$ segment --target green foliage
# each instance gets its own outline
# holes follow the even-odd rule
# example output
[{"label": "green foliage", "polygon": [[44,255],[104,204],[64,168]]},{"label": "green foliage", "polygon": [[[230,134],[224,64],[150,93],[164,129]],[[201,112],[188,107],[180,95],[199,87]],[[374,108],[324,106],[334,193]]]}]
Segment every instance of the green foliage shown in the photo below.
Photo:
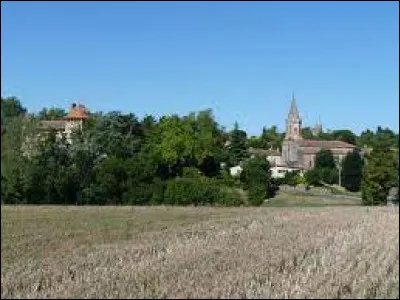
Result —
[{"label": "green foliage", "polygon": [[258,149],[266,149],[268,148],[268,144],[266,140],[264,138],[260,137],[257,137],[253,136],[248,139],[247,144],[250,147]]},{"label": "green foliage", "polygon": [[335,161],[331,151],[322,149],[316,154],[315,165],[313,169],[307,171],[304,175],[305,182],[309,185],[316,186],[321,186],[322,183],[333,184],[338,182],[338,171],[336,167]]},{"label": "green foliage", "polygon": [[286,184],[290,186],[296,186],[300,180],[301,177],[298,171],[293,171],[291,172],[287,172],[284,177],[282,181],[281,180],[282,184]]},{"label": "green foliage", "polygon": [[332,133],[332,135],[335,140],[339,140],[351,144],[355,145],[357,137],[352,131],[345,129],[341,130],[334,130]]},{"label": "green foliage", "polygon": [[269,128],[265,128],[264,126],[261,136],[262,140],[266,142],[266,146],[264,148],[282,149],[283,135],[279,133],[276,126],[272,126]]},{"label": "green foliage", "polygon": [[314,135],[310,127],[305,127],[303,128],[302,129],[302,135],[303,139],[309,140],[311,139],[315,139]]},{"label": "green foliage", "polygon": [[344,187],[349,191],[356,192],[360,190],[364,162],[358,150],[348,153],[344,159],[342,163],[342,170],[341,174],[342,180],[341,182],[343,187]]},{"label": "green foliage", "polygon": [[221,170],[221,171],[217,178],[218,182],[222,185],[224,185],[228,187],[233,187],[237,185],[237,180],[230,175],[229,171],[225,170]]},{"label": "green foliage", "polygon": [[314,168],[312,169],[307,171],[304,175],[305,182],[309,185],[314,186],[322,186],[322,183],[330,184],[334,184],[338,182],[338,172],[336,169],[328,168]]},{"label": "green foliage", "polygon": [[319,169],[324,168],[332,169],[336,168],[336,166],[332,152],[329,150],[322,149],[316,154],[315,163],[315,168]]},{"label": "green foliage", "polygon": [[233,131],[231,132],[230,137],[230,143],[228,147],[228,166],[234,166],[238,165],[245,159],[249,156],[247,149],[247,139],[246,132],[243,131],[239,129],[239,127],[238,123],[235,123],[235,127]]},{"label": "green foliage", "polygon": [[22,105],[20,101],[20,100],[15,97],[8,97],[6,98],[1,98],[1,105],[2,119],[6,117],[6,119],[20,116],[24,116],[27,111]]},{"label": "green foliage", "polygon": [[396,157],[394,152],[384,145],[384,146],[374,149],[367,158],[363,173],[363,177],[361,186],[363,205],[377,205],[386,203],[390,188],[398,186],[398,174],[396,168],[398,157]]},{"label": "green foliage", "polygon": [[60,108],[54,108],[46,109],[48,108],[43,108],[38,114],[38,116],[37,116],[39,120],[58,120],[63,118],[66,114],[65,110]]},{"label": "green foliage", "polygon": [[388,128],[383,128],[379,125],[374,133],[371,129],[364,130],[361,134],[356,140],[358,145],[361,147],[368,146],[366,147],[373,148],[379,147],[398,148],[399,146],[399,135],[394,132]]},{"label": "green foliage", "polygon": [[178,178],[168,181],[164,195],[164,204],[173,205],[213,205],[217,204],[227,206],[240,205],[241,201],[240,197],[238,194],[214,184],[213,181],[204,177],[202,178]]},{"label": "green foliage", "polygon": [[279,133],[276,126],[272,126],[269,128],[263,127],[262,134],[258,137],[254,137],[249,138],[247,142],[249,147],[265,149],[273,148],[274,149],[282,149],[283,135]]},{"label": "green foliage", "polygon": [[258,157],[257,156],[248,160],[244,165],[243,170],[240,177],[245,189],[249,190],[249,203],[252,205],[261,205],[266,198],[270,198],[274,196],[278,188],[277,184],[272,180],[271,176],[270,165],[268,161],[264,158]]},{"label": "green foliage", "polygon": [[322,186],[321,182],[320,173],[318,169],[314,168],[305,172],[304,177],[307,185],[316,186]]},{"label": "green foliage", "polygon": [[[260,136],[247,139],[247,135],[236,123],[233,132],[225,132],[215,120],[210,109],[180,117],[176,115],[162,117],[158,120],[151,116],[147,116],[140,120],[133,114],[93,112],[84,123],[83,131],[77,130],[73,133],[71,145],[55,131],[43,131],[38,122],[42,120],[55,120],[64,116],[66,111],[56,108],[44,109],[36,116],[26,117],[26,110],[16,98],[2,99],[2,131],[1,172],[2,179],[1,194],[3,203],[24,204],[107,205],[156,205],[160,204],[199,205],[241,205],[243,200],[237,189],[243,186],[248,192],[250,205],[261,205],[265,198],[273,197],[278,189],[277,182],[271,178],[269,163],[263,158],[249,159],[247,148],[250,144],[256,148],[281,148],[284,133],[278,132],[276,127],[264,128]],[[316,169],[307,173],[304,179],[296,174],[288,174],[285,180],[292,186],[304,181],[317,185],[321,180],[330,183],[337,182],[337,171],[331,153],[322,151],[317,158]],[[372,140],[379,145],[392,145],[397,135],[389,130],[378,127],[376,134],[372,133]],[[333,138],[350,141],[352,137],[351,131],[341,130],[326,134]],[[231,178],[228,167],[237,165],[242,162],[244,169],[239,179]],[[348,180],[350,172],[344,171],[344,181]],[[348,169],[354,169],[354,162]],[[221,162],[226,166],[221,169]]]},{"label": "green foliage", "polygon": [[297,185],[306,184],[306,180],[305,180],[304,176],[303,176],[299,174],[298,175],[297,177],[296,175]]}]

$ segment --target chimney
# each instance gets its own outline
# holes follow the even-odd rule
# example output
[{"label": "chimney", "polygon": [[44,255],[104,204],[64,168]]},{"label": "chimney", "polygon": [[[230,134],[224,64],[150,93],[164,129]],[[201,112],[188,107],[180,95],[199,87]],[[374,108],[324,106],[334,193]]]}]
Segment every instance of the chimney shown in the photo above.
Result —
[{"label": "chimney", "polygon": [[71,109],[75,109],[77,105],[75,104],[77,103],[72,103],[71,108]]}]

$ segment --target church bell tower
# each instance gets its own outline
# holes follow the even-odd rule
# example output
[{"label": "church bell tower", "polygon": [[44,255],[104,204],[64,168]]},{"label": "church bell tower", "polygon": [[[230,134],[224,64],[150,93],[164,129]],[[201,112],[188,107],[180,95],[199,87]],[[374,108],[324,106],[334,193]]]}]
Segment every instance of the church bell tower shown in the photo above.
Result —
[{"label": "church bell tower", "polygon": [[285,140],[297,140],[302,139],[301,133],[301,129],[302,121],[299,115],[299,114],[295,98],[293,93],[290,109],[288,116],[286,120],[286,127]]}]

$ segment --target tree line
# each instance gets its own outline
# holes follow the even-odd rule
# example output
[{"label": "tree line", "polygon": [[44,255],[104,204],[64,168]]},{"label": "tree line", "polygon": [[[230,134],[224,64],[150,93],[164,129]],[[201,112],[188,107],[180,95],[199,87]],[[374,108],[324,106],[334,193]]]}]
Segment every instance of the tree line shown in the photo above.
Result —
[{"label": "tree line", "polygon": [[[91,113],[82,130],[74,132],[71,145],[65,138],[57,138],[55,130],[50,130],[44,139],[37,140],[40,120],[58,120],[67,114],[63,109],[56,108],[44,109],[36,114],[29,114],[16,97],[1,98],[2,151],[1,156],[1,203],[14,204],[142,205],[219,205],[224,206],[261,205],[266,198],[273,198],[282,182],[271,178],[270,163],[263,157],[249,157],[248,147],[279,148],[283,139],[283,134],[278,132],[276,127],[264,128],[260,137],[249,137],[236,123],[233,130],[227,131],[216,122],[211,110],[206,110],[184,116],[173,115],[160,117],[146,116],[140,119],[133,113],[123,114],[119,112]],[[390,149],[398,147],[398,136],[388,129],[378,128],[375,134],[367,129],[368,133],[355,138],[355,143],[364,143],[374,148],[366,162],[355,152],[344,159],[342,175],[344,186],[351,191],[363,190],[364,204],[378,204],[389,188],[395,184],[393,165],[389,166],[399,156]],[[322,179],[329,184],[337,182],[336,165],[330,153],[322,151],[318,155],[316,167],[305,175],[303,179],[308,185],[319,185]],[[243,170],[238,178],[231,177],[229,168],[242,163]],[[334,131],[336,139],[346,139],[348,130]],[[396,142],[392,135],[397,136]]]}]

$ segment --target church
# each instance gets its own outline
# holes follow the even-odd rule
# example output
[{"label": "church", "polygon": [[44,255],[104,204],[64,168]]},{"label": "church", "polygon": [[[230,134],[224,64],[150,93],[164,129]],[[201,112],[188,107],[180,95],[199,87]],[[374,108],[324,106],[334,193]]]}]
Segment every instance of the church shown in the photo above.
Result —
[{"label": "church", "polygon": [[354,150],[357,146],[341,141],[313,140],[306,140],[302,138],[302,120],[299,113],[295,99],[293,95],[290,108],[286,122],[286,130],[281,152],[277,151],[270,151],[267,154],[267,158],[272,166],[272,177],[283,177],[286,172],[294,171],[297,170],[301,172],[308,170],[314,167],[316,154],[322,149],[331,150],[336,160],[340,161],[350,152]]}]

